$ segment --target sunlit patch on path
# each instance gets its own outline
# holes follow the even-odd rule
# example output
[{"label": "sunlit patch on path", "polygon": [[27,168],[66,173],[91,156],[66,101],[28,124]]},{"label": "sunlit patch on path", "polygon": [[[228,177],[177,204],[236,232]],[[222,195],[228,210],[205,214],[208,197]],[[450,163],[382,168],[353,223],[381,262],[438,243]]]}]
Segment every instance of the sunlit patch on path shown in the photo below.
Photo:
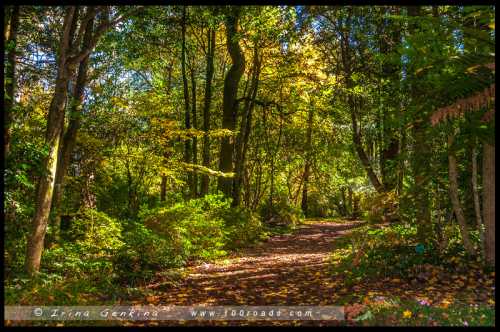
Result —
[{"label": "sunlit patch on path", "polygon": [[243,250],[229,258],[218,263],[209,264],[205,263],[190,268],[188,276],[175,286],[163,284],[157,281],[149,289],[155,290],[159,303],[177,305],[195,304],[242,305],[293,305],[334,304],[338,295],[335,291],[335,283],[328,274],[329,257],[334,247],[335,238],[364,223],[357,221],[340,223],[334,222],[309,222],[299,227],[293,234],[276,236],[257,246]]}]

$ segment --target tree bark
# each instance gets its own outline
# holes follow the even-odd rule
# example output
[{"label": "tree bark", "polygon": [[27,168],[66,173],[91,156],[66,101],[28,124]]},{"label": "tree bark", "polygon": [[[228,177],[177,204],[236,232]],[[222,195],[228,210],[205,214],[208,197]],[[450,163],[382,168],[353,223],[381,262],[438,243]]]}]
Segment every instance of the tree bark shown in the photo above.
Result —
[{"label": "tree bark", "polygon": [[[392,84],[383,87],[386,92],[385,99],[389,102],[383,107],[382,122],[383,139],[381,153],[381,178],[385,191],[391,191],[396,189],[397,183],[397,158],[399,154],[399,140],[397,134],[397,128],[394,127],[394,117],[399,115],[400,100],[399,99],[399,78],[400,66],[389,63],[385,61],[382,67],[382,73],[384,77],[391,79]],[[392,33],[386,30],[383,34],[381,45],[381,53],[387,56],[393,52],[399,46],[401,37],[399,28],[393,28]],[[391,26],[385,25],[385,28],[387,29]]]},{"label": "tree bark", "polygon": [[39,271],[44,242],[53,195],[56,171],[58,163],[58,152],[62,130],[64,125],[64,111],[67,94],[68,83],[71,78],[72,74],[74,68],[67,63],[67,53],[72,39],[71,32],[76,9],[74,5],[66,9],[63,26],[63,33],[61,38],[59,47],[58,68],[54,92],[49,109],[45,142],[48,149],[48,154],[43,163],[43,168],[45,175],[40,178],[37,189],[36,207],[32,222],[32,229],[28,238],[27,245],[27,254],[25,264],[26,271],[31,275]]},{"label": "tree bark", "polygon": [[[215,29],[211,28],[207,30],[208,48],[206,58],[206,73],[205,92],[203,114],[203,128],[204,132],[203,143],[203,166],[209,167],[210,163],[210,139],[208,133],[210,129],[210,112],[212,97],[212,81],[214,74],[214,59],[216,35]],[[202,196],[206,195],[208,193],[209,185],[209,175],[202,175],[200,192]]]},{"label": "tree bark", "polygon": [[314,115],[314,109],[313,105],[310,105],[308,115],[306,135],[306,151],[305,156],[306,158],[304,168],[302,198],[301,204],[301,208],[303,212],[306,217],[308,216],[308,186],[309,182],[312,152],[312,131]]},{"label": "tree bark", "polygon": [[4,105],[4,160],[6,161],[10,153],[11,129],[12,116],[15,97],[16,79],[16,60],[17,38],[19,23],[19,6],[13,6],[10,17],[8,35],[5,41],[6,42],[5,47],[8,48],[7,57],[7,62],[5,68],[5,75],[4,80],[5,84]]},{"label": "tree bark", "polygon": [[[184,101],[185,113],[185,129],[191,129],[191,123],[190,114],[188,82],[186,70],[186,21],[187,19],[186,6],[183,6],[182,19],[182,36],[181,59],[181,66],[183,85]],[[192,157],[191,143],[191,139],[185,138],[184,157],[184,163],[191,163]],[[191,187],[192,181],[192,172],[188,172],[187,179],[187,183],[189,187]],[[192,192],[187,195],[187,196],[192,195]]]},{"label": "tree bark", "polygon": [[[245,58],[238,41],[235,38],[238,32],[238,22],[241,8],[236,6],[232,6],[225,19],[226,30],[227,46],[228,52],[231,58],[232,64],[224,80],[223,99],[223,113],[222,128],[234,131],[236,123],[237,109],[236,99],[238,90],[238,85],[245,68]],[[219,166],[221,172],[228,173],[233,171],[233,154],[234,138],[226,136],[221,139]],[[225,196],[230,197],[232,192],[232,179],[227,177],[218,177],[218,189],[223,192]]]},{"label": "tree bark", "polygon": [[245,102],[240,125],[240,129],[236,141],[235,172],[235,176],[233,186],[233,206],[240,206],[242,184],[243,180],[243,175],[245,167],[249,138],[252,126],[252,115],[259,84],[260,68],[261,63],[259,59],[259,50],[256,44],[254,47],[252,75],[249,93],[249,97],[245,99]]},{"label": "tree bark", "polygon": [[485,228],[485,260],[487,265],[494,267],[495,265],[495,145],[484,141],[483,150],[483,216]]},{"label": "tree bark", "polygon": [[468,254],[473,255],[474,253],[474,249],[470,241],[468,228],[466,222],[462,207],[459,200],[458,185],[458,180],[457,163],[454,150],[453,151],[452,146],[454,135],[450,135],[448,139],[448,146],[449,176],[449,187],[450,197],[455,214],[458,221],[464,247],[468,253]]},{"label": "tree bark", "polygon": [[[59,147],[64,127],[64,114],[69,82],[73,77],[77,64],[91,53],[101,35],[110,27],[126,18],[122,15],[119,19],[111,21],[105,20],[105,22],[99,25],[92,37],[92,41],[89,46],[80,48],[78,42],[83,35],[86,23],[97,14],[94,7],[87,7],[87,12],[80,25],[74,48],[72,45],[76,30],[78,15],[78,10],[76,6],[69,6],[64,9],[63,32],[60,40],[57,58],[57,72],[54,92],[48,112],[47,129],[45,137],[45,143],[48,149],[48,153],[42,164],[44,175],[40,179],[37,186],[37,194],[35,211],[32,221],[32,228],[27,240],[27,248],[25,266],[26,271],[31,275],[39,271],[41,258],[53,196],[54,187],[59,155]],[[104,10],[109,12],[108,7]]]},{"label": "tree bark", "polygon": [[[160,194],[160,202],[165,202],[166,198],[167,181],[167,177],[163,172],[161,177]],[[168,67],[167,88],[166,95],[170,97],[172,86],[172,79],[173,63],[172,61]],[[163,163],[166,164],[171,154],[169,150],[170,148],[168,143],[165,147],[165,151],[163,155]]]},{"label": "tree bark", "polygon": [[[410,93],[413,105],[419,110],[413,124],[413,132],[414,142],[412,164],[414,179],[414,196],[416,208],[417,232],[417,237],[421,243],[427,243],[430,238],[429,236],[432,232],[431,216],[429,206],[429,196],[428,189],[429,177],[427,173],[428,165],[430,158],[431,147],[428,141],[429,139],[424,124],[428,121],[423,117],[424,111],[418,107],[421,103],[420,99],[422,95],[418,82],[413,82],[410,88]],[[408,17],[416,17],[420,16],[420,6],[407,6]],[[409,34],[413,33],[418,27],[416,23],[412,22],[409,26]]]},{"label": "tree bark", "polygon": [[[59,147],[59,151],[58,164],[56,172],[53,203],[53,207],[56,213],[54,221],[54,241],[58,241],[61,221],[61,204],[64,191],[65,179],[70,162],[72,152],[76,143],[77,133],[80,125],[84,99],[84,92],[87,81],[87,74],[89,55],[80,62],[70,108],[70,116],[68,128],[62,138],[62,141]],[[84,47],[88,47],[91,41],[93,26],[93,18],[87,22],[84,39]]]},{"label": "tree bark", "polygon": [[353,131],[353,141],[359,158],[373,186],[378,193],[384,192],[384,187],[383,187],[373,169],[369,159],[364,150],[362,145],[361,132],[358,126],[356,112],[356,108],[352,100],[352,96],[349,96],[350,103],[351,107],[351,119]]},{"label": "tree bark", "polygon": [[477,177],[478,177],[477,160],[477,148],[474,146],[472,153],[472,183],[473,193],[474,207],[476,218],[477,228],[479,233],[480,241],[480,246],[481,256],[484,257],[484,251],[485,241],[484,232],[484,228],[482,220],[480,205],[478,182]]},{"label": "tree bark", "polygon": [[[192,99],[192,126],[194,129],[198,129],[197,117],[196,85],[195,71],[194,64],[194,58],[193,60],[191,71],[191,77]],[[192,164],[198,165],[198,157],[197,159],[198,151],[198,140],[196,136],[192,140]],[[196,198],[198,194],[198,178],[197,173],[193,172],[192,176],[191,189],[191,195]]]},{"label": "tree bark", "polygon": [[[374,171],[369,159],[362,146],[361,133],[357,121],[357,110],[356,108],[357,104],[352,93],[349,93],[347,97],[347,101],[350,109],[351,118],[353,134],[353,141],[359,158],[370,180],[376,191],[380,193],[384,191],[383,187]],[[345,32],[342,33],[341,44],[341,51],[343,68],[345,76],[346,86],[349,90],[353,87],[351,61],[351,47],[349,44],[349,33],[350,23],[346,23]]]}]

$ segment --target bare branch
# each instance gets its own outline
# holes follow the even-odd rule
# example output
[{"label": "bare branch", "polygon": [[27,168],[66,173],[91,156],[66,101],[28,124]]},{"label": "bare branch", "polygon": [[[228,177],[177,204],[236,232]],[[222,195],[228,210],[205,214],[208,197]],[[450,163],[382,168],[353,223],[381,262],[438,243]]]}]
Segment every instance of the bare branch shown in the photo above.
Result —
[{"label": "bare branch", "polygon": [[100,37],[110,28],[118,24],[133,15],[143,10],[144,9],[143,5],[130,11],[111,21],[107,20],[101,23],[97,28],[90,44],[88,47],[84,48],[76,55],[67,60],[72,63],[77,63],[90,54],[96,45]]}]

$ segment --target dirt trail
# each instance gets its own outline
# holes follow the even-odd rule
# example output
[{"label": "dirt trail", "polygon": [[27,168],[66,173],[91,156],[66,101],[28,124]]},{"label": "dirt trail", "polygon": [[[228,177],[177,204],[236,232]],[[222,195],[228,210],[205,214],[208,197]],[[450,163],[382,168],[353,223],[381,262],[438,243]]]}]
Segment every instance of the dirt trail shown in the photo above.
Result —
[{"label": "dirt trail", "polygon": [[243,250],[216,264],[203,264],[190,268],[188,276],[175,286],[168,282],[159,281],[149,285],[148,289],[154,291],[154,298],[163,305],[320,305],[335,304],[338,294],[334,282],[327,272],[329,267],[328,261],[336,239],[363,223],[354,221],[344,223],[324,222],[309,222],[296,230],[293,234],[276,236],[257,246]]}]

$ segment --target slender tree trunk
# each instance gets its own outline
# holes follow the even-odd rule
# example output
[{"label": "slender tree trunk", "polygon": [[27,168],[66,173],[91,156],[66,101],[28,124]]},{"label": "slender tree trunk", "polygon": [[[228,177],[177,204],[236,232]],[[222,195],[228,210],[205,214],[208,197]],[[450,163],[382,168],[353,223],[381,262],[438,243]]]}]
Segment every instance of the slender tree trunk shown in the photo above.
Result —
[{"label": "slender tree trunk", "polygon": [[[414,197],[416,208],[417,232],[417,237],[421,243],[427,243],[432,232],[432,226],[429,205],[429,195],[428,190],[429,176],[427,172],[431,149],[427,132],[424,123],[428,122],[423,116],[424,112],[420,108],[422,94],[420,85],[415,82],[410,88],[410,93],[413,105],[418,109],[417,117],[413,124],[413,134],[414,140],[412,162],[413,160],[414,190]],[[419,6],[408,6],[407,9],[409,17],[419,17],[421,12]],[[412,21],[409,25],[409,34],[413,33],[419,26]]]},{"label": "slender tree trunk", "polygon": [[160,202],[165,202],[166,198],[166,194],[167,178],[164,174],[161,178],[160,191]]},{"label": "slender tree trunk", "polygon": [[[210,112],[212,97],[212,81],[214,74],[214,58],[216,35],[215,29],[211,28],[207,30],[208,48],[206,59],[206,73],[205,92],[203,114],[203,128],[204,132],[203,143],[203,166],[208,167],[210,166],[210,141],[208,133],[210,129]],[[208,194],[209,184],[209,176],[205,174],[202,176],[201,183],[201,187],[200,191],[202,196]]]},{"label": "slender tree trunk", "polygon": [[[161,177],[160,194],[160,202],[165,202],[166,198],[167,181],[167,177],[163,172]],[[167,96],[170,96],[172,87],[172,79],[173,63],[170,63],[170,64],[168,68],[167,89],[167,93],[166,91]],[[165,149],[165,151],[163,155],[163,163],[166,164],[170,156],[169,147],[170,149],[169,144],[166,144]]]},{"label": "slender tree trunk", "polygon": [[[84,92],[87,81],[87,73],[89,56],[87,56],[80,62],[70,108],[70,116],[68,128],[62,137],[62,141],[59,147],[58,167],[57,167],[54,191],[53,206],[56,213],[54,221],[54,241],[58,241],[61,221],[61,204],[64,191],[65,179],[70,162],[72,152],[76,143],[77,133],[80,125],[84,99]],[[93,19],[90,19],[85,30],[84,43],[84,47],[90,47],[93,27]]]},{"label": "slender tree trunk", "polygon": [[383,187],[373,169],[369,159],[364,150],[362,144],[361,132],[357,122],[356,109],[354,102],[352,100],[353,96],[349,96],[350,103],[351,107],[351,119],[353,131],[353,141],[359,158],[373,186],[378,193],[384,192],[384,187]]},{"label": "slender tree trunk", "polygon": [[241,190],[243,179],[243,174],[244,172],[249,138],[252,126],[252,116],[254,104],[258,89],[260,70],[260,64],[258,52],[258,48],[255,44],[254,48],[252,74],[251,83],[250,85],[249,94],[245,101],[245,102],[240,125],[240,130],[237,136],[236,142],[235,171],[235,176],[233,186],[233,206],[239,206],[241,198]]},{"label": "slender tree trunk", "polygon": [[[356,101],[350,92],[347,97],[347,101],[350,109],[353,134],[353,141],[359,158],[370,180],[376,191],[380,193],[384,191],[383,187],[375,173],[368,157],[362,145],[361,134],[360,128],[358,126]],[[353,88],[351,62],[351,48],[349,41],[350,17],[346,24],[345,29],[347,32],[342,33],[341,44],[342,63],[346,79],[346,86],[348,89]]]},{"label": "slender tree trunk", "polygon": [[347,202],[345,192],[346,188],[341,186],[340,191],[341,200],[342,204],[340,206],[340,211],[339,211],[343,217],[347,217],[348,215],[347,206]]},{"label": "slender tree trunk", "polygon": [[[196,83],[194,63],[194,58],[191,70],[191,77],[192,99],[192,126],[194,129],[198,129],[196,103],[197,105],[196,96]],[[198,164],[198,140],[196,136],[192,140],[192,163],[196,165]],[[198,178],[197,173],[193,172],[192,176],[191,191],[193,197],[198,197]]]},{"label": "slender tree trunk", "polygon": [[3,6],[4,22],[4,45],[6,44],[8,39],[9,39],[10,28],[12,13],[12,7],[14,6]]},{"label": "slender tree trunk", "polygon": [[304,168],[302,198],[301,204],[301,208],[303,212],[306,217],[308,216],[308,188],[310,173],[311,162],[312,152],[312,131],[314,115],[314,107],[311,103],[309,110],[308,115],[306,135],[306,151],[305,156],[306,158]]},{"label": "slender tree trunk", "polygon": [[63,27],[63,34],[61,38],[58,62],[58,69],[54,94],[49,109],[45,142],[48,149],[48,154],[43,163],[43,168],[45,175],[40,178],[37,189],[36,209],[32,221],[32,229],[28,238],[27,245],[27,254],[25,264],[26,271],[31,275],[39,271],[45,236],[52,202],[56,171],[58,163],[58,152],[62,130],[64,125],[64,111],[67,94],[68,83],[71,78],[73,69],[66,62],[66,58],[68,50],[72,37],[70,32],[75,16],[76,7],[72,6],[66,9]]},{"label": "slender tree trunk", "polygon": [[[232,64],[224,80],[223,103],[223,113],[222,128],[234,131],[236,123],[237,110],[237,106],[236,102],[239,82],[244,71],[245,67],[245,58],[238,41],[235,38],[238,33],[238,23],[241,7],[233,6],[227,15],[225,24],[226,28],[227,48],[231,58]],[[234,138],[226,136],[221,139],[219,166],[221,172],[228,173],[233,171],[233,154]],[[225,196],[231,196],[232,192],[232,179],[225,177],[218,177],[218,189],[223,192]]]},{"label": "slender tree trunk", "polygon": [[479,233],[480,239],[480,243],[481,247],[480,248],[481,254],[484,258],[484,247],[485,245],[484,228],[482,220],[480,205],[478,182],[477,177],[478,177],[477,158],[477,149],[475,145],[472,152],[472,182],[473,192],[474,206],[476,218],[477,228]]},{"label": "slender tree trunk", "polygon": [[485,228],[485,262],[490,266],[495,266],[495,145],[484,141],[483,150],[483,216]]},{"label": "slender tree trunk", "polygon": [[5,47],[8,49],[7,54],[7,62],[5,68],[5,75],[4,80],[5,84],[4,105],[4,160],[6,161],[10,152],[11,127],[13,108],[15,98],[16,78],[16,60],[17,38],[19,23],[19,6],[13,6],[10,17],[8,35],[5,41],[6,42]]},{"label": "slender tree trunk", "polygon": [[353,206],[353,191],[351,186],[349,186],[348,189],[348,212],[350,216],[350,218],[353,218],[354,211]]},{"label": "slender tree trunk", "polygon": [[472,255],[474,254],[474,249],[470,241],[469,234],[465,218],[462,207],[459,200],[458,184],[458,180],[457,163],[454,150],[453,151],[452,146],[454,135],[450,135],[448,139],[448,148],[449,174],[449,178],[450,184],[449,186],[450,196],[452,203],[453,208],[458,221],[464,247],[469,254]]},{"label": "slender tree trunk", "polygon": [[269,204],[272,211],[274,200],[275,178],[275,160],[276,160],[281,142],[282,135],[283,121],[281,117],[280,119],[279,130],[277,144],[276,142],[276,147],[272,153],[271,160],[271,168],[270,181],[271,179],[270,187]]},{"label": "slender tree trunk", "polygon": [[[186,6],[183,6],[182,19],[182,36],[181,59],[181,67],[183,83],[184,102],[185,110],[185,129],[190,129],[191,125],[189,99],[188,81],[187,77],[186,68],[186,19],[187,14],[186,11]],[[191,139],[185,139],[184,156],[184,162],[188,164],[192,162],[192,158]],[[192,172],[188,172],[187,179],[188,186],[191,187],[192,181]],[[193,195],[192,191],[186,196]]]},{"label": "slender tree trunk", "polygon": [[[385,62],[382,67],[382,72],[385,78],[392,78],[391,82],[397,82],[395,87],[393,84],[384,86],[384,90],[388,92],[385,96],[387,103],[384,108],[382,116],[383,138],[381,153],[381,177],[385,191],[390,191],[396,189],[397,183],[397,158],[399,154],[399,140],[397,136],[397,132],[393,125],[395,116],[399,115],[399,110],[400,104],[398,91],[400,66]],[[400,29],[393,28],[393,32],[384,32],[385,41],[384,39],[381,44],[381,53],[388,55],[392,53],[399,46],[401,37],[400,33]],[[386,25],[386,29],[391,27]]]}]

